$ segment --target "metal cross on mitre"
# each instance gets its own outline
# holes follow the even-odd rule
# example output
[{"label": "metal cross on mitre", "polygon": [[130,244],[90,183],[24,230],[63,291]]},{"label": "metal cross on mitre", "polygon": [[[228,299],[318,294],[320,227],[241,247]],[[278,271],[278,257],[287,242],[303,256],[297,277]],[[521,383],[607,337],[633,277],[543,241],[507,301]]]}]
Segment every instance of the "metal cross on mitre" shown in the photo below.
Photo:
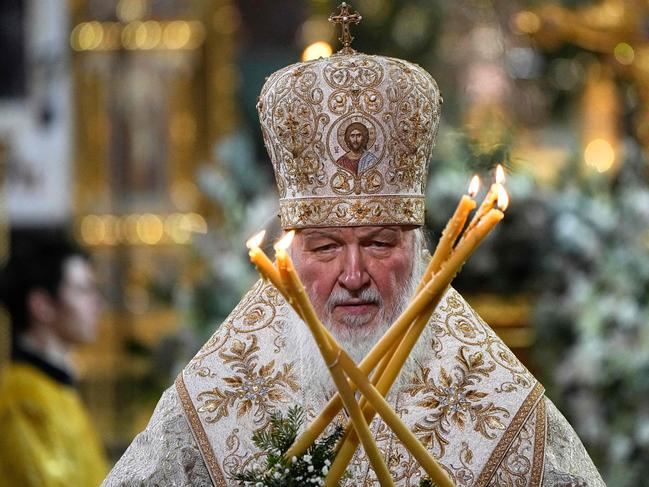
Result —
[{"label": "metal cross on mitre", "polygon": [[336,24],[340,24],[342,27],[342,35],[339,39],[343,45],[341,52],[349,55],[355,51],[350,47],[352,42],[354,39],[350,32],[350,24],[359,24],[363,17],[349,5],[344,2],[339,5],[338,9],[339,9],[338,13],[332,13],[329,18],[329,22]]}]

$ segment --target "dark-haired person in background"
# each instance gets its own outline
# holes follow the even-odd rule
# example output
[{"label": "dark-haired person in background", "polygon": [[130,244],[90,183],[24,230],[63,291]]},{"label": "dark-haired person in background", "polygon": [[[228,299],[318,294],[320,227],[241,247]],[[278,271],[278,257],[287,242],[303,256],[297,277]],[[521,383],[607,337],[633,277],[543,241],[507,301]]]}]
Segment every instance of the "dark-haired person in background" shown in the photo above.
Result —
[{"label": "dark-haired person in background", "polygon": [[102,304],[91,266],[83,252],[63,239],[32,232],[24,235],[14,235],[12,248],[13,254],[2,280],[2,299],[10,314],[12,326],[12,360],[0,373],[0,484],[25,487],[97,486],[106,474],[107,465],[103,451],[74,385],[75,377],[69,354],[74,345],[92,342],[95,338]]}]

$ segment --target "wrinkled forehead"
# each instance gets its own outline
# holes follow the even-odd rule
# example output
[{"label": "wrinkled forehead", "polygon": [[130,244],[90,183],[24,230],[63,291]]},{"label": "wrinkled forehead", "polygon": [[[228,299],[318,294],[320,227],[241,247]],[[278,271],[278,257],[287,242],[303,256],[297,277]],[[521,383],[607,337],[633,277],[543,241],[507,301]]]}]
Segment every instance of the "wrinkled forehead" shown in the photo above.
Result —
[{"label": "wrinkled forehead", "polygon": [[394,238],[399,240],[411,237],[415,226],[397,225],[371,225],[373,226],[331,227],[316,227],[297,230],[296,235],[297,239],[306,240],[316,238],[332,238],[342,241],[355,241],[368,238],[379,237]]}]

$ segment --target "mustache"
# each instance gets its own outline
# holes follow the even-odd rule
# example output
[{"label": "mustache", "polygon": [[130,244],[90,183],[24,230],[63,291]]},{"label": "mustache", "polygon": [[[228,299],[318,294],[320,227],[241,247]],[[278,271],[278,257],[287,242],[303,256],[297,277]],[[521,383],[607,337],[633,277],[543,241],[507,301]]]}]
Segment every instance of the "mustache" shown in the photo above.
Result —
[{"label": "mustache", "polygon": [[352,300],[359,301],[368,304],[374,304],[380,307],[383,307],[383,299],[378,290],[369,287],[353,293],[346,289],[342,288],[333,291],[329,297],[326,304],[327,311],[332,312],[336,306],[345,304]]}]

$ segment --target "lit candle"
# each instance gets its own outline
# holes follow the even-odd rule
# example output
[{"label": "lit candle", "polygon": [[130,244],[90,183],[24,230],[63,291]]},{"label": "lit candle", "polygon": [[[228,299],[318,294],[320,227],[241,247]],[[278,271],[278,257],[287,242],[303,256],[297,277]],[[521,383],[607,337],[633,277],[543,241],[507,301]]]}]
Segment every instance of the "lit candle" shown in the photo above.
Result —
[{"label": "lit candle", "polygon": [[505,173],[503,167],[499,164],[496,169],[495,176],[495,183],[490,188],[479,208],[476,212],[465,233],[465,236],[474,228],[482,217],[490,210],[494,207],[494,204],[498,198],[499,188],[503,186],[505,181]]},{"label": "lit candle", "polygon": [[249,256],[251,261],[256,267],[261,276],[272,283],[282,294],[284,294],[284,290],[280,280],[278,271],[270,260],[260,247],[261,244],[265,236],[265,230],[263,230],[248,240],[246,244],[249,250]]},{"label": "lit candle", "polygon": [[448,257],[458,237],[461,233],[464,227],[469,214],[476,206],[475,197],[479,190],[480,184],[480,180],[478,176],[474,175],[470,183],[467,195],[463,195],[453,215],[444,229],[432,258],[421,281],[418,290],[429,280],[432,274],[438,270],[441,265]]}]

